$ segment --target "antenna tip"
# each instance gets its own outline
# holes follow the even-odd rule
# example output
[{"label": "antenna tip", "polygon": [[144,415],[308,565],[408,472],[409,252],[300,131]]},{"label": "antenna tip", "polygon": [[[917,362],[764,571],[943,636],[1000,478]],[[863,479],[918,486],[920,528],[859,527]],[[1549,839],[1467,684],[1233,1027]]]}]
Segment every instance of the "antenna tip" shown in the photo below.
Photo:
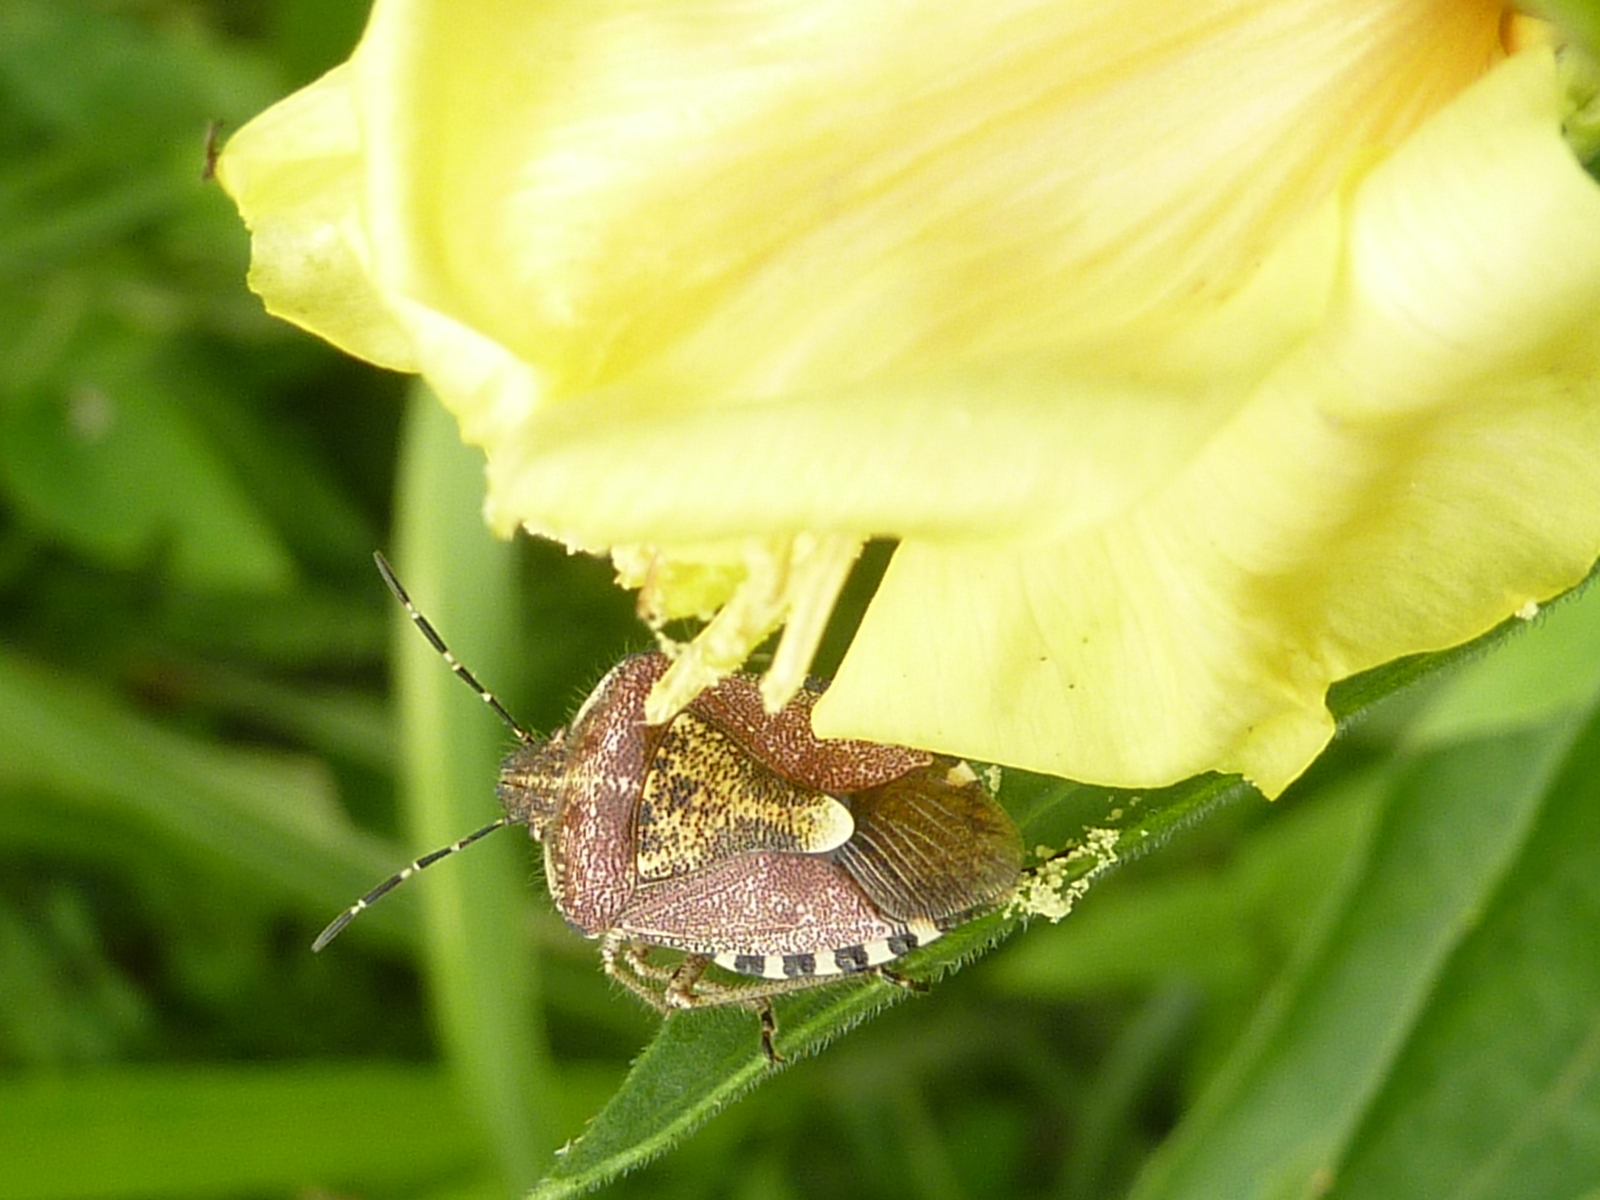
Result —
[{"label": "antenna tip", "polygon": [[312,953],[317,953],[323,950],[350,922],[360,910],[360,905],[344,911],[319,934],[311,946]]}]

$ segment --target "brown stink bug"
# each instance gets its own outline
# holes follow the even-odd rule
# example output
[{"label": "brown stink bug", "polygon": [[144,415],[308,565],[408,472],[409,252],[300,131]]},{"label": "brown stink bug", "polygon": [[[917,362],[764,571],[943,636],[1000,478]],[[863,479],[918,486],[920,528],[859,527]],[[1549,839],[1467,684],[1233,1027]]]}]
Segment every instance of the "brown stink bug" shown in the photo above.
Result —
[{"label": "brown stink bug", "polygon": [[[660,1012],[739,1002],[759,1011],[764,1051],[775,1060],[771,997],[864,972],[902,981],[884,966],[1003,901],[1017,883],[1021,860],[1020,834],[965,762],[913,749],[851,740],[821,740],[810,731],[810,712],[824,685],[814,681],[776,715],[764,710],[755,678],[738,674],[710,687],[665,725],[644,723],[645,697],[670,664],[658,652],[630,656],[604,676],[567,727],[542,740],[524,729],[454,656],[378,555],[384,579],[428,641],[513,731],[519,744],[502,763],[497,793],[505,812],[500,819],[450,846],[424,856],[362,897],[326,928],[312,947],[319,951],[366,907],[415,872],[505,825],[522,824],[543,847],[546,878],[556,910],[582,935],[600,940],[604,970]],[[682,953],[673,964],[652,961],[654,947]],[[727,980],[707,976],[715,966]]]}]

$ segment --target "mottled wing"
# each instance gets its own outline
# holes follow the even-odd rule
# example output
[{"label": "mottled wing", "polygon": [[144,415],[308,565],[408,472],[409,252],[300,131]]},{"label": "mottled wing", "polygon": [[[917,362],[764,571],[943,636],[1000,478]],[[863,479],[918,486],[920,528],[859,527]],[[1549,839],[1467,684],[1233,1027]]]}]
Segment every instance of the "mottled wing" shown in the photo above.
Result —
[{"label": "mottled wing", "polygon": [[[760,852],[719,863],[668,884],[642,887],[617,919],[617,931],[651,944],[702,954],[780,957],[904,937],[907,925],[882,916],[840,868],[826,857]],[[938,936],[936,930],[927,930],[926,941]]]},{"label": "mottled wing", "polygon": [[852,795],[851,804],[856,826],[854,835],[832,855],[885,915],[898,920],[930,919],[945,929],[1000,902],[1013,890],[1020,873],[1022,853],[1020,836],[1010,818],[985,791],[969,765],[945,757],[886,784]]},{"label": "mottled wing", "polygon": [[777,714],[766,711],[757,677],[739,674],[721,681],[692,701],[690,711],[716,725],[736,740],[752,756],[784,776],[825,792],[840,795],[878,786],[933,761],[926,751],[849,739],[818,739],[810,728],[813,705],[825,689],[825,681],[811,679]]},{"label": "mottled wing", "polygon": [[638,878],[644,883],[682,877],[730,857],[762,850],[804,854],[823,854],[843,844],[855,830],[850,811],[832,795],[788,781],[745,751],[734,739],[713,724],[689,712],[678,715],[666,731],[646,773],[635,818],[635,847]]}]

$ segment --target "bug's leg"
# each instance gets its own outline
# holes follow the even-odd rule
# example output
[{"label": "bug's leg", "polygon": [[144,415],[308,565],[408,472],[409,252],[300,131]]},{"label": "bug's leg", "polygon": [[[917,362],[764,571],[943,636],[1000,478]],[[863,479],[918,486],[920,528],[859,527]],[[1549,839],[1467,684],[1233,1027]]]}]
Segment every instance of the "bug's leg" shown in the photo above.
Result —
[{"label": "bug's leg", "polygon": [[664,1014],[671,1011],[661,988],[654,983],[648,974],[640,974],[640,968],[655,970],[643,962],[637,948],[619,934],[608,934],[602,939],[600,955],[605,973],[626,987],[652,1008]]},{"label": "bug's leg", "polygon": [[[672,1008],[687,1009],[705,1005],[708,998],[701,995],[696,988],[712,960],[707,955],[691,954],[686,956],[672,973],[666,983],[663,996],[665,1003]],[[724,1001],[713,999],[709,1003],[719,1003]]]},{"label": "bug's leg", "polygon": [[762,1050],[769,1064],[775,1065],[784,1061],[784,1056],[777,1052],[774,1042],[777,1031],[777,1025],[770,998],[762,998],[754,1003],[760,1024],[760,1034]]},{"label": "bug's leg", "polygon": [[888,983],[912,992],[925,993],[931,990],[930,986],[927,982],[913,979],[883,966],[873,967],[871,973]]},{"label": "bug's leg", "polygon": [[[673,973],[665,988],[663,998],[668,1006],[685,1009],[739,1003],[754,1010],[759,1018],[762,1053],[769,1063],[774,1064],[785,1061],[774,1045],[777,1026],[769,993],[759,986],[732,986],[706,981],[702,977],[712,960],[706,955],[687,955]],[[786,987],[778,990],[792,990]]]},{"label": "bug's leg", "polygon": [[650,944],[637,941],[629,941],[622,955],[631,971],[640,979],[649,981],[654,984],[665,985],[673,979],[679,969],[676,964],[663,966],[651,961],[651,955],[653,948]]}]

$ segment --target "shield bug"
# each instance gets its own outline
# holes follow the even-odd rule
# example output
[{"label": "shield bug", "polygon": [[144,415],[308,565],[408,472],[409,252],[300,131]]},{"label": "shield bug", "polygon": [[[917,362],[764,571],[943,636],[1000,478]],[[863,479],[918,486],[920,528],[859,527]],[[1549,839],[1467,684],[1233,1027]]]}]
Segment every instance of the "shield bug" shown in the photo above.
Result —
[{"label": "shield bug", "polygon": [[[901,746],[816,738],[809,715],[825,684],[813,680],[779,713],[765,712],[755,677],[736,674],[715,684],[664,725],[644,722],[644,701],[670,661],[658,652],[629,656],[602,678],[569,725],[542,739],[523,728],[454,656],[379,554],[379,570],[412,621],[450,666],[510,728],[519,743],[501,765],[497,793],[505,814],[489,825],[416,861],[369,892],[332,922],[312,946],[319,951],[365,908],[416,872],[503,826],[521,824],[543,848],[546,879],[556,909],[580,934],[600,940],[603,969],[664,1015],[680,1009],[736,1003],[754,1007],[761,1017],[763,1049],[775,1061],[771,997],[868,972],[905,984],[885,966],[999,903],[1013,891],[1021,867],[1019,832],[966,762]],[[669,964],[651,958],[657,948],[681,953]]]}]

